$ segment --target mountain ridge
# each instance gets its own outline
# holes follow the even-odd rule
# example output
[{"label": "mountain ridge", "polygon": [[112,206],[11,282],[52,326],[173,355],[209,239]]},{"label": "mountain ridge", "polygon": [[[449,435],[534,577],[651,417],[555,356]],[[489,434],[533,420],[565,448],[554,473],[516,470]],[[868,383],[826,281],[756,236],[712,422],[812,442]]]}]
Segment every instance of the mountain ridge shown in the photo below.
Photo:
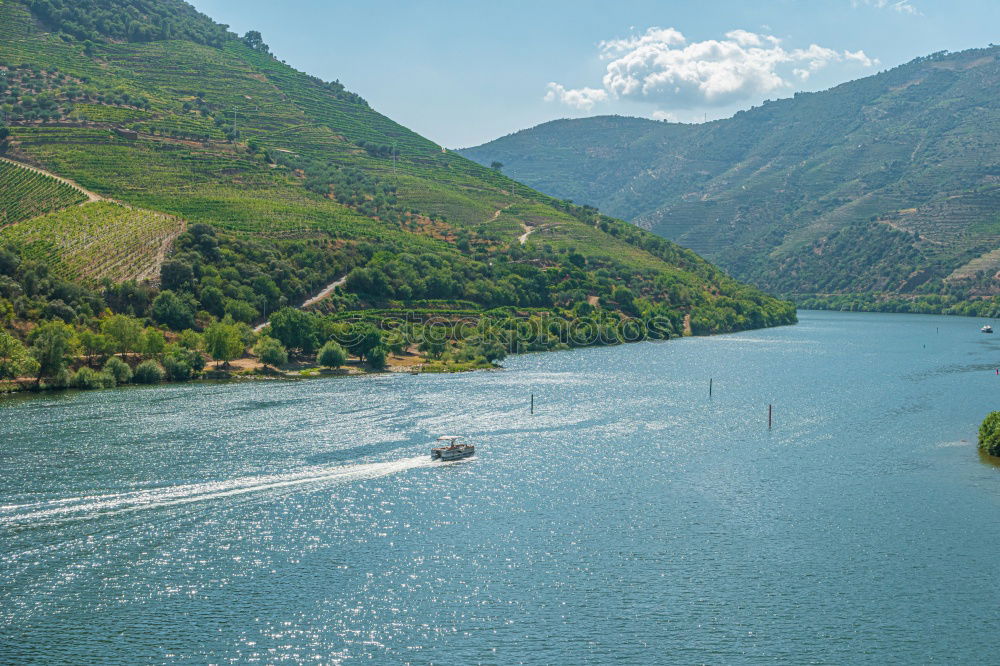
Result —
[{"label": "mountain ridge", "polygon": [[[1000,285],[980,270],[972,279],[960,278],[971,261],[998,270],[988,259],[1000,244],[1000,233],[991,216],[1000,195],[1000,105],[993,93],[1000,84],[999,46],[954,53],[941,52],[828,90],[769,102],[723,120],[693,126],[615,117],[554,121],[460,152],[482,163],[502,161],[508,174],[553,195],[591,204],[693,249],[740,277],[774,292],[795,295],[827,293],[886,293],[911,296],[942,294],[968,298],[1000,294]],[[831,249],[853,250],[859,241],[877,252],[863,261],[856,256],[830,257]],[[913,254],[913,265],[895,267],[880,257]],[[838,238],[842,232],[853,238],[851,245]],[[855,278],[859,265],[867,272]],[[843,270],[833,263],[843,257]]]}]

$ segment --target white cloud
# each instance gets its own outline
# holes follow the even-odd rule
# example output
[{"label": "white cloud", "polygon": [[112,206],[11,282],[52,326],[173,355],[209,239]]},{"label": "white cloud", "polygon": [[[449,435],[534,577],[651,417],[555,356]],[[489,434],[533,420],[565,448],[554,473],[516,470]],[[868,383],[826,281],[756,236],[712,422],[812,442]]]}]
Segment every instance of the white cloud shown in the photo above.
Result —
[{"label": "white cloud", "polygon": [[568,89],[558,83],[550,82],[544,100],[549,102],[556,101],[588,112],[596,103],[604,101],[608,98],[608,94],[605,90],[592,88]]},{"label": "white cloud", "polygon": [[804,49],[785,49],[777,37],[739,29],[726,32],[724,39],[689,42],[677,29],[653,27],[640,35],[600,42],[601,56],[608,61],[601,88],[569,89],[558,83],[550,83],[545,100],[561,102],[585,110],[611,98],[629,99],[668,104],[675,108],[689,108],[709,105],[720,106],[752,99],[792,85],[785,76],[794,76],[804,82],[812,73],[834,62],[849,62],[869,67],[877,63],[862,52],[840,51],[814,44]]},{"label": "white cloud", "polygon": [[890,9],[899,13],[920,16],[923,14],[908,0],[851,0],[852,6],[856,8],[862,6],[869,6],[881,9]]},{"label": "white cloud", "polygon": [[660,121],[675,122],[679,121],[678,117],[673,113],[661,110],[655,110],[651,115],[652,119]]}]

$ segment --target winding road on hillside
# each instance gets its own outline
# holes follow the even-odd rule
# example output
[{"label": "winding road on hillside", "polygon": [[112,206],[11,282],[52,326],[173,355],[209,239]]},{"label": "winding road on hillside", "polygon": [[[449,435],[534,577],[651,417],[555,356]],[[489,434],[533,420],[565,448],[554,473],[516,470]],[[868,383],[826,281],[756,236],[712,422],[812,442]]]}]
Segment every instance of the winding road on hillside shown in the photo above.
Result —
[{"label": "winding road on hillside", "polygon": [[[331,295],[337,288],[342,286],[346,282],[347,276],[344,276],[329,284],[322,290],[302,303],[298,309],[305,309],[321,301]],[[266,321],[253,329],[255,333],[258,333],[270,324],[270,321]]]}]

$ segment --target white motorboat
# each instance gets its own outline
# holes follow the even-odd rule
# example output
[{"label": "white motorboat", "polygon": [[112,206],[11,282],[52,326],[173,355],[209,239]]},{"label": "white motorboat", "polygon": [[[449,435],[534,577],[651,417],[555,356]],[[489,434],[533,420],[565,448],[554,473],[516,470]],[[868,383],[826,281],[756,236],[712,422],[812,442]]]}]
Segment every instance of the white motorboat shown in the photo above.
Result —
[{"label": "white motorboat", "polygon": [[442,436],[436,440],[447,444],[437,447],[431,449],[431,460],[449,461],[463,459],[473,456],[475,452],[475,445],[469,444],[459,443],[460,436]]},{"label": "white motorboat", "polygon": [[981,328],[981,332],[989,334],[993,333],[993,329],[990,325],[986,325]]}]

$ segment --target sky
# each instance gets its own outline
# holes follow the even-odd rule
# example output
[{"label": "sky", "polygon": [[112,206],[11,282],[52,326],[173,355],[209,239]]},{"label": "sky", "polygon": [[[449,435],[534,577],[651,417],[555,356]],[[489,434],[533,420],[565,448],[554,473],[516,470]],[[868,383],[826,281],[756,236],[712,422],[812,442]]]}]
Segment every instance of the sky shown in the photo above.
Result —
[{"label": "sky", "polygon": [[553,119],[618,114],[681,122],[698,122],[726,117],[767,100],[788,97],[796,92],[822,90],[943,50],[957,51],[1000,42],[1000,0],[613,0],[354,0],[190,0],[199,9],[240,34],[252,29],[261,31],[272,52],[296,68],[328,80],[339,80],[384,114],[448,148],[470,147]]}]

